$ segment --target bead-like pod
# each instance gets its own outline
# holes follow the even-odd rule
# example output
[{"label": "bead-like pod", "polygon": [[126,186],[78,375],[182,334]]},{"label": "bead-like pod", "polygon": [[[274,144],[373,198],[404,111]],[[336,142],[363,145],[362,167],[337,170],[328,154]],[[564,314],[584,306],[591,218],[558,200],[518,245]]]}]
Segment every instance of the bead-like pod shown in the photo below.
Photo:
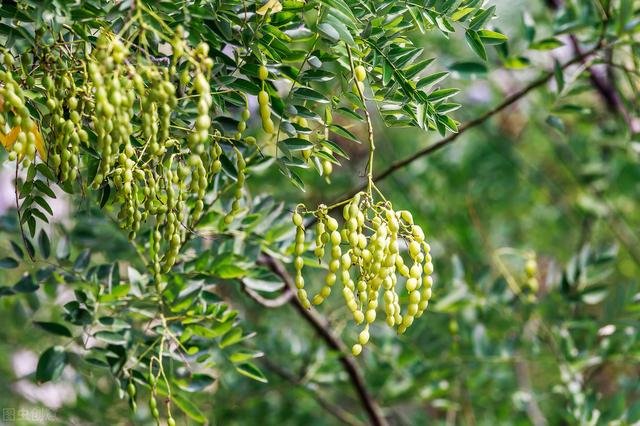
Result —
[{"label": "bead-like pod", "polygon": [[[316,217],[314,253],[320,262],[325,261],[325,252],[329,250],[330,256],[327,260],[327,271],[323,285],[312,299],[313,304],[319,305],[329,297],[336,282],[341,281],[344,301],[356,324],[365,324],[358,336],[358,342],[351,348],[354,355],[359,355],[370,339],[370,325],[378,319],[378,308],[382,305],[386,324],[397,329],[398,333],[403,333],[426,309],[432,294],[433,279],[431,275],[433,271],[429,245],[425,241],[425,234],[421,227],[413,223],[413,218],[408,211],[394,211],[389,202],[371,203],[370,196],[360,192],[343,206],[343,224],[329,214],[327,206],[321,206],[313,213]],[[301,257],[305,250],[302,208],[298,207],[292,215],[293,224],[297,227],[294,264],[296,272],[295,282],[303,306],[309,306],[306,290],[302,291],[304,286],[302,271],[304,263]],[[399,277],[404,280],[405,296],[401,297],[398,291]],[[406,253],[401,253],[400,241],[406,243]],[[399,303],[406,303],[404,309]]]}]

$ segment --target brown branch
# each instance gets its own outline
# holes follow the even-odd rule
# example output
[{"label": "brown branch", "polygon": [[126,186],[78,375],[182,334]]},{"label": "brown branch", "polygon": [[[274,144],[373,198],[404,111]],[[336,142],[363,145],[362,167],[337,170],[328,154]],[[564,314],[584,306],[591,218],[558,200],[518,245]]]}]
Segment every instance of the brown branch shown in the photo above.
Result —
[{"label": "brown branch", "polygon": [[23,217],[21,211],[19,200],[19,192],[18,188],[19,182],[19,161],[16,161],[15,177],[14,184],[15,204],[17,213],[19,228],[24,247],[29,257],[32,262],[35,260],[33,255],[29,248],[27,239],[25,233],[23,223]]},{"label": "brown branch", "polygon": [[294,297],[294,293],[290,286],[285,285],[283,292],[277,297],[273,299],[266,298],[262,296],[257,292],[250,288],[241,280],[243,290],[248,296],[259,304],[265,307],[270,308],[276,308],[282,306],[287,303]]},{"label": "brown branch", "polygon": [[604,59],[603,59],[602,63],[604,63],[610,66],[610,67],[618,69],[626,73],[632,74],[636,76],[640,76],[640,71],[630,68],[622,64],[617,63],[608,58]]},{"label": "brown branch", "polygon": [[530,376],[529,368],[526,361],[516,359],[514,363],[516,376],[519,388],[527,394],[530,398],[526,403],[526,411],[529,418],[534,426],[546,426],[548,423],[537,402],[532,387]]},{"label": "brown branch", "polygon": [[[606,71],[602,72],[592,67],[587,67],[591,84],[598,93],[606,105],[609,111],[620,114],[629,128],[631,134],[640,133],[640,121],[629,112],[615,87],[613,83],[607,76],[611,68],[605,61]],[[575,53],[580,55],[582,50],[579,41],[575,35],[571,35],[570,40]],[[582,63],[586,63],[583,59]]]},{"label": "brown branch", "polygon": [[[332,332],[326,320],[313,309],[305,309],[297,297],[291,297],[290,302],[298,312],[314,329],[330,348],[340,353],[339,359],[357,393],[359,399],[369,418],[372,425],[379,426],[388,426],[381,409],[369,391],[362,375],[353,357],[350,355],[346,346],[342,340]],[[295,288],[292,278],[282,264],[272,257],[268,255],[263,255],[260,262],[269,267],[272,272],[279,276],[291,291]]]},{"label": "brown branch", "polygon": [[303,379],[297,377],[292,373],[284,369],[277,364],[271,361],[267,358],[262,359],[264,365],[270,370],[285,380],[294,385],[299,386],[311,394],[311,395],[318,403],[321,406],[344,424],[352,426],[362,426],[362,423],[350,413],[339,406],[332,403],[323,395],[306,384]]},{"label": "brown branch", "polygon": [[[632,135],[640,133],[640,119],[632,115],[626,107],[615,86],[612,80],[609,76],[612,71],[608,63],[604,72],[590,66],[585,69],[589,72],[590,83],[603,100],[609,111],[620,114],[629,128]],[[582,56],[582,49],[578,39],[574,34],[570,34],[569,39],[574,52],[578,57]],[[547,0],[547,6],[554,11],[558,10],[562,5],[562,0]],[[582,57],[581,63],[586,65],[585,57]],[[607,22],[604,21],[603,33],[605,31]]]}]

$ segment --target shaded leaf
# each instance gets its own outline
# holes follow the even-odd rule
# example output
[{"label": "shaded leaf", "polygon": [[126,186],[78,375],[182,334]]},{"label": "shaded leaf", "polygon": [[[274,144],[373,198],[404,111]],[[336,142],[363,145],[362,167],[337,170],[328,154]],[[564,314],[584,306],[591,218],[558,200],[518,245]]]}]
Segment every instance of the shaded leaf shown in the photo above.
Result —
[{"label": "shaded leaf", "polygon": [[110,344],[117,345],[123,345],[128,342],[122,334],[110,331],[99,331],[94,334],[94,338]]},{"label": "shaded leaf", "polygon": [[51,247],[49,238],[47,234],[44,230],[41,230],[38,237],[38,245],[43,258],[47,259],[50,255],[51,251]]},{"label": "shaded leaf", "polygon": [[72,337],[71,331],[65,326],[61,324],[53,322],[48,322],[34,321],[33,324],[52,334],[67,337]]},{"label": "shaded leaf", "polygon": [[60,377],[67,362],[67,356],[63,347],[59,346],[49,347],[40,357],[36,369],[36,380],[41,383],[52,381]]},{"label": "shaded leaf", "polygon": [[546,38],[530,44],[529,48],[535,50],[551,50],[559,47],[564,46],[564,43],[557,39],[558,38]]},{"label": "shaded leaf", "polygon": [[253,363],[246,362],[235,366],[236,369],[239,373],[259,382],[266,383],[268,382],[266,378],[259,368]]},{"label": "shaded leaf", "polygon": [[465,39],[473,51],[481,58],[486,61],[487,59],[487,55],[486,50],[480,37],[476,31],[468,30],[465,33]]},{"label": "shaded leaf", "polygon": [[26,274],[18,281],[19,282],[12,287],[16,292],[23,293],[31,293],[36,291],[39,287],[34,281],[32,276],[30,274]]},{"label": "shaded leaf", "polygon": [[0,260],[0,268],[6,269],[10,269],[18,267],[19,263],[14,259],[10,257],[6,257],[1,259]]}]

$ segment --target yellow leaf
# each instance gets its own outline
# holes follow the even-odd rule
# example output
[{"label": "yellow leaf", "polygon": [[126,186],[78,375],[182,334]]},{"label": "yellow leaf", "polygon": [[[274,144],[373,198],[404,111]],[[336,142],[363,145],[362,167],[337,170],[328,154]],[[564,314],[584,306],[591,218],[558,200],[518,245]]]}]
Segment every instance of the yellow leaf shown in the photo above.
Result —
[{"label": "yellow leaf", "polygon": [[31,130],[31,132],[35,135],[36,139],[36,148],[42,160],[45,161],[47,160],[47,151],[45,147],[44,141],[40,132],[35,122]]},{"label": "yellow leaf", "polygon": [[[10,150],[17,138],[21,130],[21,128],[17,126],[11,129],[9,133],[5,135],[0,130],[0,143],[4,146],[6,150]],[[41,134],[35,122],[33,126],[29,131],[34,134],[36,139],[35,145],[38,152],[42,160],[46,161],[47,157],[47,151]]]},{"label": "yellow leaf", "polygon": [[268,0],[263,6],[256,10],[256,13],[260,15],[264,15],[271,9],[271,13],[276,13],[282,10],[282,5],[279,0]]},{"label": "yellow leaf", "polygon": [[15,142],[20,131],[20,127],[15,127],[11,129],[9,133],[5,135],[0,132],[0,142],[5,148],[7,150],[12,149],[11,148]]}]

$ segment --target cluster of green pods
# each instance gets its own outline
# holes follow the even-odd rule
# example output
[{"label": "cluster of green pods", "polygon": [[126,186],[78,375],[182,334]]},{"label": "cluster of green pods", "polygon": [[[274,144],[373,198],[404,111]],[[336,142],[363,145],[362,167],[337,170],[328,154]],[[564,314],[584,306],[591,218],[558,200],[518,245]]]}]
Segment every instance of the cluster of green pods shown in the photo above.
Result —
[{"label": "cluster of green pods", "polygon": [[[412,215],[407,211],[394,211],[390,202],[386,201],[373,204],[370,196],[360,192],[344,205],[342,222],[331,216],[327,207],[323,205],[311,213],[299,204],[293,214],[293,222],[296,227],[296,238],[294,248],[295,283],[301,303],[306,307],[323,303],[329,296],[339,279],[342,283],[342,293],[344,301],[356,324],[364,326],[352,348],[353,355],[358,355],[369,340],[369,327],[377,320],[379,306],[382,301],[386,325],[396,328],[401,335],[426,310],[432,295],[433,267],[429,244],[425,240],[425,236],[421,227],[413,222]],[[328,270],[325,276],[324,284],[317,294],[310,298],[307,292],[302,272],[304,264],[303,255],[307,250],[304,220],[304,214],[312,214],[316,220],[315,231],[314,255],[322,262],[329,251]],[[400,278],[403,282],[404,294],[400,289]]]}]

